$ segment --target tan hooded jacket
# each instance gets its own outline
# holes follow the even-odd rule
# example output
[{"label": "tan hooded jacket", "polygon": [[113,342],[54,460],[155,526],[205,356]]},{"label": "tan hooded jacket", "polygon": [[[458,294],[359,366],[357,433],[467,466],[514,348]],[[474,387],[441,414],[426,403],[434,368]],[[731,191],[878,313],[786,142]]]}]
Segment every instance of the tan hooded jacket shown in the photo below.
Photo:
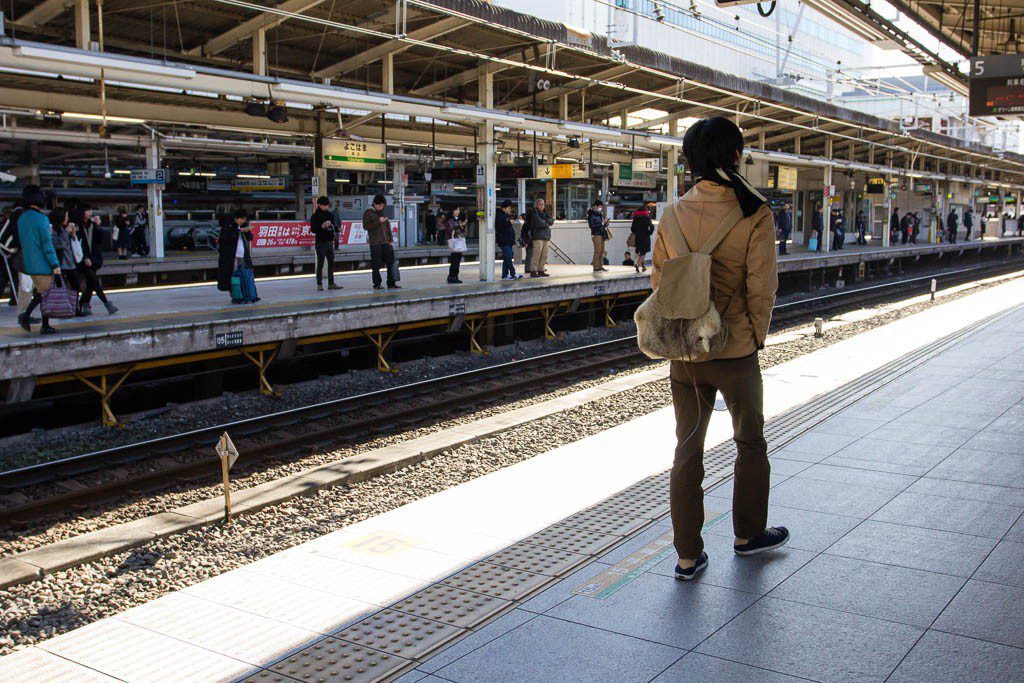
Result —
[{"label": "tan hooded jacket", "polygon": [[[765,205],[750,217],[741,219],[712,253],[711,279],[712,293],[716,307],[728,329],[727,345],[719,352],[699,360],[739,358],[749,355],[763,347],[769,326],[778,285],[774,217],[769,207]],[[708,181],[700,181],[677,202],[679,221],[686,243],[692,252],[699,249],[738,202],[732,188]],[[663,262],[677,255],[669,252],[659,228],[653,250],[651,284],[655,290],[659,286]]]}]

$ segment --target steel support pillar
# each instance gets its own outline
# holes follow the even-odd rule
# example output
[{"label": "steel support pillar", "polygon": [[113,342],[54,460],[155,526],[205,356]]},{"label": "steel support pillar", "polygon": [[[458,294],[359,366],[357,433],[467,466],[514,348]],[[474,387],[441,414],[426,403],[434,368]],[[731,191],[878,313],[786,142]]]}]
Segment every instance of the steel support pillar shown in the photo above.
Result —
[{"label": "steel support pillar", "polygon": [[267,378],[266,373],[270,365],[276,357],[280,349],[280,345],[271,352],[260,351],[253,353],[242,351],[242,355],[256,366],[258,371],[259,394],[276,398],[280,398],[280,393],[272,386]]},{"label": "steel support pillar", "polygon": [[[666,201],[671,204],[675,202],[678,198],[678,177],[676,174],[676,167],[678,160],[679,147],[676,145],[670,145],[668,150],[667,177],[667,194]],[[673,120],[669,122],[669,135],[673,137],[677,135],[678,129],[678,120]]]},{"label": "steel support pillar", "polygon": [[98,384],[83,375],[75,373],[75,377],[93,391],[100,395],[101,405],[101,422],[103,426],[123,428],[123,424],[115,416],[110,405],[110,401],[113,395],[120,387],[134,369],[134,366],[123,372],[116,380],[111,382],[106,374],[100,376]]},{"label": "steel support pillar", "polygon": [[[478,142],[478,164],[483,166],[483,186],[478,188],[479,246],[479,277],[481,281],[491,282],[495,281],[495,252],[496,248],[495,231],[496,196],[496,151],[494,126],[491,120],[479,125]],[[479,106],[487,108],[493,108],[493,73],[481,66],[478,84]]]},{"label": "steel support pillar", "polygon": [[76,47],[79,49],[87,50],[91,49],[90,0],[74,0],[74,23]]},{"label": "steel support pillar", "polygon": [[[164,214],[162,204],[162,198],[163,186],[158,184],[148,184],[147,189],[147,198],[150,234],[149,239],[152,250],[152,255],[157,258],[164,258]],[[149,145],[146,149],[146,161],[147,169],[160,169],[161,156],[159,139],[154,134]]]},{"label": "steel support pillar", "polygon": [[364,335],[373,343],[377,350],[377,370],[384,372],[397,372],[397,368],[388,362],[385,357],[385,353],[397,330],[397,328],[389,332],[376,332],[372,333],[364,331]]},{"label": "steel support pillar", "polygon": [[482,318],[478,319],[467,319],[465,323],[469,330],[470,334],[470,352],[476,354],[485,355],[488,353],[479,342],[477,338],[478,332],[485,327],[486,319]]},{"label": "steel support pillar", "polygon": [[267,53],[266,32],[266,28],[260,28],[252,33],[252,62],[254,75],[267,76]]}]

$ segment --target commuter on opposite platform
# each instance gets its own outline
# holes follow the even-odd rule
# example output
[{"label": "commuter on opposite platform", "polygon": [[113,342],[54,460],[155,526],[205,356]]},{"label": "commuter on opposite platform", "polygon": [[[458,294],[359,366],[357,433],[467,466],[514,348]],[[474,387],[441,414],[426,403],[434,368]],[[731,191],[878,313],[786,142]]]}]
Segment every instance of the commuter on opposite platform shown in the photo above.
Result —
[{"label": "commuter on opposite platform", "polygon": [[[955,244],[957,240],[958,224],[959,219],[955,209],[951,208],[946,221],[948,243]],[[969,239],[969,229],[968,234],[964,239]]]},{"label": "commuter on opposite platform", "polygon": [[[47,199],[38,185],[29,185],[24,188],[22,195],[22,205],[24,209],[18,218],[18,231],[22,257],[18,303],[18,323],[26,331],[31,331],[30,324],[31,314],[41,303],[42,297],[53,285],[53,276],[61,274],[59,259],[54,247],[49,219],[42,213]],[[43,316],[40,334],[53,334],[57,330],[50,326],[48,318]]]},{"label": "commuter on opposite platform", "polygon": [[894,207],[889,221],[890,241],[890,245],[896,244],[899,238],[900,227],[901,223],[898,207]]},{"label": "commuter on opposite platform", "polygon": [[334,214],[330,209],[330,199],[326,196],[320,196],[317,201],[317,207],[310,219],[310,230],[315,238],[315,272],[317,291],[323,291],[323,272],[326,265],[328,289],[333,290],[342,288],[335,283],[334,276],[335,250],[338,245],[339,236],[338,232],[339,224],[336,223]]},{"label": "commuter on opposite platform", "polygon": [[823,247],[823,209],[821,205],[816,205],[812,213],[811,237],[817,241],[815,247],[812,251],[820,252]]},{"label": "commuter on opposite platform", "polygon": [[912,228],[912,216],[910,211],[906,211],[900,222],[900,240],[901,244],[907,244],[909,241],[910,235]]},{"label": "commuter on opposite platform", "polygon": [[858,245],[867,245],[866,233],[867,231],[867,221],[863,211],[857,211],[855,222],[856,220],[857,242]]},{"label": "commuter on opposite platform", "polygon": [[594,272],[602,272],[607,270],[604,266],[605,247],[608,234],[608,222],[604,214],[603,202],[599,199],[594,201],[591,207],[587,212],[587,220],[593,245],[592,266]]},{"label": "commuter on opposite platform", "polygon": [[130,245],[129,250],[132,257],[141,257],[148,256],[150,250],[146,236],[149,220],[148,211],[144,205],[138,205],[134,216],[130,230]]},{"label": "commuter on opposite platform", "polygon": [[963,224],[965,228],[965,234],[964,241],[969,241],[973,227],[973,213],[970,208],[969,208],[964,211],[963,218]]},{"label": "commuter on opposite platform", "polygon": [[445,224],[445,234],[449,249],[449,270],[447,280],[447,284],[461,284],[462,282],[459,278],[460,267],[463,256],[466,249],[464,224],[460,207],[455,207]]},{"label": "commuter on opposite platform", "polygon": [[[675,548],[679,557],[675,572],[677,578],[691,580],[709,564],[701,536],[704,515],[702,482],[704,477],[704,438],[715,403],[716,391],[720,391],[731,413],[737,450],[733,500],[734,553],[747,556],[780,547],[788,541],[789,533],[784,527],[767,528],[770,468],[763,428],[763,387],[757,352],[765,343],[778,284],[774,217],[764,198],[738,173],[744,142],[742,131],[728,118],[717,117],[697,122],[685,133],[683,151],[696,183],[675,205],[675,219],[658,231],[653,257],[652,288],[658,290],[667,260],[676,256],[675,235],[665,236],[666,229],[679,230],[688,250],[697,251],[721,227],[728,231],[711,253],[711,293],[728,334],[723,348],[690,361],[672,360],[670,372],[676,419],[677,446],[670,481],[670,499]],[[729,228],[737,207],[742,216]]]},{"label": "commuter on opposite platform", "polygon": [[8,304],[15,307],[18,301],[19,265],[21,261],[21,255],[18,234],[18,220],[23,209],[18,205],[5,207],[0,215],[0,260],[2,264],[0,271],[0,296],[8,286],[11,291]]},{"label": "commuter on opposite platform", "polygon": [[921,218],[920,217],[919,212],[913,212],[911,215],[912,220],[911,227],[910,244],[917,244],[917,239],[920,233]]},{"label": "commuter on opposite platform", "polygon": [[218,290],[230,292],[232,303],[239,304],[256,302],[260,298],[256,295],[251,254],[251,228],[248,224],[247,212],[243,209],[238,209],[235,213],[233,219],[225,219],[222,223],[218,238]]},{"label": "commuter on opposite platform", "polygon": [[551,227],[554,221],[545,210],[545,199],[537,198],[533,207],[527,213],[523,229],[524,237],[528,238],[531,255],[528,268],[532,277],[545,277],[549,275],[546,271],[548,246],[551,236]]},{"label": "commuter on opposite platform", "polygon": [[630,251],[626,251],[624,254],[624,258],[622,262],[622,266],[635,266],[635,262],[633,259]]},{"label": "commuter on opposite platform", "polygon": [[788,255],[787,244],[792,231],[792,217],[790,204],[787,201],[783,206],[778,215],[776,220],[777,226],[777,235],[779,240],[778,255]]},{"label": "commuter on opposite platform", "polygon": [[374,290],[383,290],[382,279],[380,272],[381,267],[385,267],[387,285],[389,289],[401,289],[394,277],[395,252],[393,246],[393,237],[389,220],[384,214],[386,200],[383,195],[377,194],[372,201],[372,206],[365,211],[363,217],[363,227],[367,234],[371,253],[372,279]]},{"label": "commuter on opposite platform", "polygon": [[845,241],[845,219],[839,207],[833,207],[830,220],[830,229],[833,235],[834,247],[837,250],[843,250]]},{"label": "commuter on opposite platform", "polygon": [[438,228],[438,217],[433,208],[429,208],[425,216],[425,242],[432,243],[436,241]]},{"label": "commuter on opposite platform", "polygon": [[74,221],[77,228],[77,235],[84,255],[77,265],[81,292],[80,307],[82,315],[92,315],[91,302],[94,293],[110,315],[116,313],[119,309],[110,302],[104,291],[101,279],[98,273],[104,262],[98,231],[98,218],[92,215],[91,207],[83,204],[78,207]]},{"label": "commuter on opposite platform", "polygon": [[514,265],[514,248],[516,241],[515,229],[511,218],[513,205],[511,201],[504,200],[495,216],[495,232],[496,244],[502,252],[502,280],[514,280],[521,279],[522,275],[517,274]]},{"label": "commuter on opposite platform", "polygon": [[116,248],[117,254],[119,260],[124,260],[128,258],[128,251],[130,244],[130,225],[126,206],[119,207],[117,216],[115,216],[114,221],[112,238]]},{"label": "commuter on opposite platform", "polygon": [[647,255],[651,250],[651,238],[655,230],[653,221],[651,216],[652,212],[650,205],[646,204],[632,215],[631,233],[633,237],[633,247],[636,254],[636,262],[633,266],[637,272],[647,272],[646,261]]}]

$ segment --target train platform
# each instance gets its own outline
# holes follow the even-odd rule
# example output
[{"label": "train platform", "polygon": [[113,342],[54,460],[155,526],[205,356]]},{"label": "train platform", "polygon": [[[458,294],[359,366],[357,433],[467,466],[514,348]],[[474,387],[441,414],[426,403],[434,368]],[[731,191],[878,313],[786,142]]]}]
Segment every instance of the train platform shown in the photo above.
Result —
[{"label": "train platform", "polygon": [[863,333],[765,370],[766,431],[773,470],[770,523],[788,525],[793,535],[786,548],[750,559],[731,554],[730,488],[733,453],[727,413],[714,414],[707,438],[705,539],[711,566],[696,582],[676,582],[667,511],[667,473],[674,446],[672,411],[665,408],[543,454],[305,543],[0,659],[0,680],[252,681],[649,681],[702,680],[841,681],[1016,681],[1024,661],[1024,620],[1018,607],[1024,596],[1024,459],[1018,442],[1024,433],[1024,305],[1024,283],[1015,279]]}]

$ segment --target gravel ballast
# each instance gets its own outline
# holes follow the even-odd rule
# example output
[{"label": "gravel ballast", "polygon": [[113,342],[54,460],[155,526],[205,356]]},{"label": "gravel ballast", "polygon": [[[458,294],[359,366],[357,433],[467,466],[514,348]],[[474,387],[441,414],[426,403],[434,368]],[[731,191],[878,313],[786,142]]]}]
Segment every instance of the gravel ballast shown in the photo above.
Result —
[{"label": "gravel ballast", "polygon": [[[48,575],[36,581],[0,592],[0,655],[116,613],[354,523],[596,433],[657,410],[672,402],[667,382],[656,382],[601,399],[450,451],[434,459],[355,486],[327,489],[236,519],[229,527],[209,526],[158,541],[128,552]],[[766,349],[761,355],[762,368],[772,366],[930,307],[922,302],[831,330],[823,339],[805,336]],[[153,506],[150,513],[167,509],[167,499],[158,504],[148,501],[133,506]],[[212,488],[188,493],[197,499],[217,495]],[[296,470],[284,465],[275,475],[269,471],[259,474],[268,478]],[[393,435],[387,439],[404,440],[408,435]],[[336,459],[339,453],[315,456]],[[582,389],[579,383],[566,390]]]}]

